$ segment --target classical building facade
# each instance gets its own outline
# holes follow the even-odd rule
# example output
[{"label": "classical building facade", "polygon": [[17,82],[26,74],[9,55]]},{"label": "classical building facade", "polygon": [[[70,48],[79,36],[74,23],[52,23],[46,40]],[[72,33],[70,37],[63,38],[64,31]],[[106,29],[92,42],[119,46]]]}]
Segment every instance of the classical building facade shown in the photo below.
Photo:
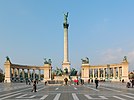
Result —
[{"label": "classical building facade", "polygon": [[123,81],[128,81],[128,69],[129,65],[128,67],[128,62],[125,56],[123,60],[121,63],[117,64],[113,64],[99,65],[94,66],[89,64],[90,63],[83,63],[81,67],[81,78],[85,81],[89,81],[87,80],[92,79],[94,80],[96,78],[100,79],[99,80],[118,81],[125,80]]},{"label": "classical building facade", "polygon": [[[44,72],[44,81],[49,80],[51,80],[51,71],[52,69],[51,64],[47,63],[44,63],[44,66],[35,66],[23,65],[15,64],[11,63],[10,59],[8,57],[4,65],[5,69],[5,82],[9,83],[11,82],[13,78],[19,78],[20,80],[20,71],[21,71],[23,80],[24,80],[26,79],[25,72],[27,72],[28,76],[27,74],[27,79],[32,79],[31,78],[34,80],[36,79],[35,75],[37,71],[38,71],[37,75],[38,73],[38,78],[40,81],[41,70],[45,71]],[[33,76],[30,75],[30,71],[32,71],[33,75]]]}]

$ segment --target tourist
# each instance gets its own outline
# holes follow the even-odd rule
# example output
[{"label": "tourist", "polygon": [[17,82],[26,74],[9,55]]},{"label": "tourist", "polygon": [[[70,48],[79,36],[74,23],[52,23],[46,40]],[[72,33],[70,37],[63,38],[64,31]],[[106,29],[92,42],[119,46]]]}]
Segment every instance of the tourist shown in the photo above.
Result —
[{"label": "tourist", "polygon": [[127,82],[126,87],[129,88],[130,88],[131,85],[130,82]]},{"label": "tourist", "polygon": [[76,80],[76,84],[79,85],[78,82],[79,82],[77,78]]},{"label": "tourist", "polygon": [[88,79],[88,85],[90,83],[90,79]]},{"label": "tourist", "polygon": [[66,78],[63,80],[65,81],[65,85],[67,85],[67,83],[68,79]]},{"label": "tourist", "polygon": [[33,88],[31,92],[37,92],[36,89],[37,88],[36,85],[36,81],[33,81]]},{"label": "tourist", "polygon": [[99,81],[97,78],[95,80],[96,88],[97,90]]},{"label": "tourist", "polygon": [[47,82],[46,80],[45,83],[45,87],[47,83]]},{"label": "tourist", "polygon": [[28,80],[26,78],[26,86],[28,84]]},{"label": "tourist", "polygon": [[81,85],[83,85],[83,81],[84,80],[80,79]]},{"label": "tourist", "polygon": [[132,89],[134,85],[134,79],[131,80],[132,85]]}]

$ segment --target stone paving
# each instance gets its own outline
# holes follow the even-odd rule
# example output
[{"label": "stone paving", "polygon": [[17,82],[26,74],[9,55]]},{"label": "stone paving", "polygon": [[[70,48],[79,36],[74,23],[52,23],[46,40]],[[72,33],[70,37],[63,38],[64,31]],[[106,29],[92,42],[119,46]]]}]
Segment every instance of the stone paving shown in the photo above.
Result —
[{"label": "stone paving", "polygon": [[[97,90],[95,87],[95,86],[94,82],[93,84],[75,85],[69,85],[71,84],[65,85],[59,85],[61,86],[55,85],[46,85],[45,87],[44,83],[39,83],[37,86],[37,92],[31,92],[32,86],[33,85],[27,85],[24,83],[11,83],[10,85],[8,84],[0,84],[0,87],[4,88],[4,85],[6,89],[7,88],[6,86],[10,87],[13,90],[1,91],[0,94],[0,100],[106,100],[104,99],[113,100],[133,100],[134,98],[134,88],[127,88],[125,87],[125,83],[116,83],[110,82],[112,83],[106,82],[99,82],[100,85]],[[116,88],[117,87],[119,88]],[[21,89],[18,89],[19,88]]]}]

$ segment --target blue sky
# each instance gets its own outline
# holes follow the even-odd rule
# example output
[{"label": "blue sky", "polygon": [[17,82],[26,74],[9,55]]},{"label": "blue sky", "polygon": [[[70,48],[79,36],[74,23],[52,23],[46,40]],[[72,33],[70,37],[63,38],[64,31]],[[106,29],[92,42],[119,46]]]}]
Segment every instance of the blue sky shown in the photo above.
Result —
[{"label": "blue sky", "polygon": [[134,70],[134,12],[134,1],[132,0],[126,1],[128,0],[83,0],[85,1],[77,0],[78,1],[70,0],[25,0],[1,0],[0,3],[0,68],[4,69],[5,56],[9,56],[12,62],[13,63],[29,65],[43,65],[43,58],[51,58],[53,63],[52,64],[53,68],[58,67],[62,68],[63,54],[63,25],[64,13],[69,12],[68,23],[69,21],[69,59],[71,62],[71,67],[79,69],[81,65],[81,58],[89,57],[91,65],[95,65],[115,63],[120,63],[125,55],[127,56],[129,63],[129,70]]}]

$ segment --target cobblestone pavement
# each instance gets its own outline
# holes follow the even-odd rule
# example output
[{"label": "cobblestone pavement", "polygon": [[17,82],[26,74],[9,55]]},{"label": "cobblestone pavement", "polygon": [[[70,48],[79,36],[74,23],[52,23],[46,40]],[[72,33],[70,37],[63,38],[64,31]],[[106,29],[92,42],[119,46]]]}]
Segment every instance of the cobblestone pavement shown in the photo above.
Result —
[{"label": "cobblestone pavement", "polygon": [[[8,89],[5,91],[1,89],[0,94],[0,100],[106,100],[104,99],[111,100],[133,100],[134,98],[134,88],[127,88],[122,86],[125,86],[124,83],[123,85],[119,85],[123,83],[119,83],[115,85],[117,86],[113,85],[116,83],[101,83],[100,84],[97,90],[94,84],[76,85],[66,85],[68,86],[60,85],[48,85],[44,86],[44,83],[41,83],[37,85],[37,92],[31,92],[32,88],[32,85],[26,85],[23,83],[17,84],[19,83],[15,83],[11,85],[8,86],[12,89]],[[7,84],[0,84],[0,87],[4,88]],[[117,87],[119,88],[116,88]]]}]

